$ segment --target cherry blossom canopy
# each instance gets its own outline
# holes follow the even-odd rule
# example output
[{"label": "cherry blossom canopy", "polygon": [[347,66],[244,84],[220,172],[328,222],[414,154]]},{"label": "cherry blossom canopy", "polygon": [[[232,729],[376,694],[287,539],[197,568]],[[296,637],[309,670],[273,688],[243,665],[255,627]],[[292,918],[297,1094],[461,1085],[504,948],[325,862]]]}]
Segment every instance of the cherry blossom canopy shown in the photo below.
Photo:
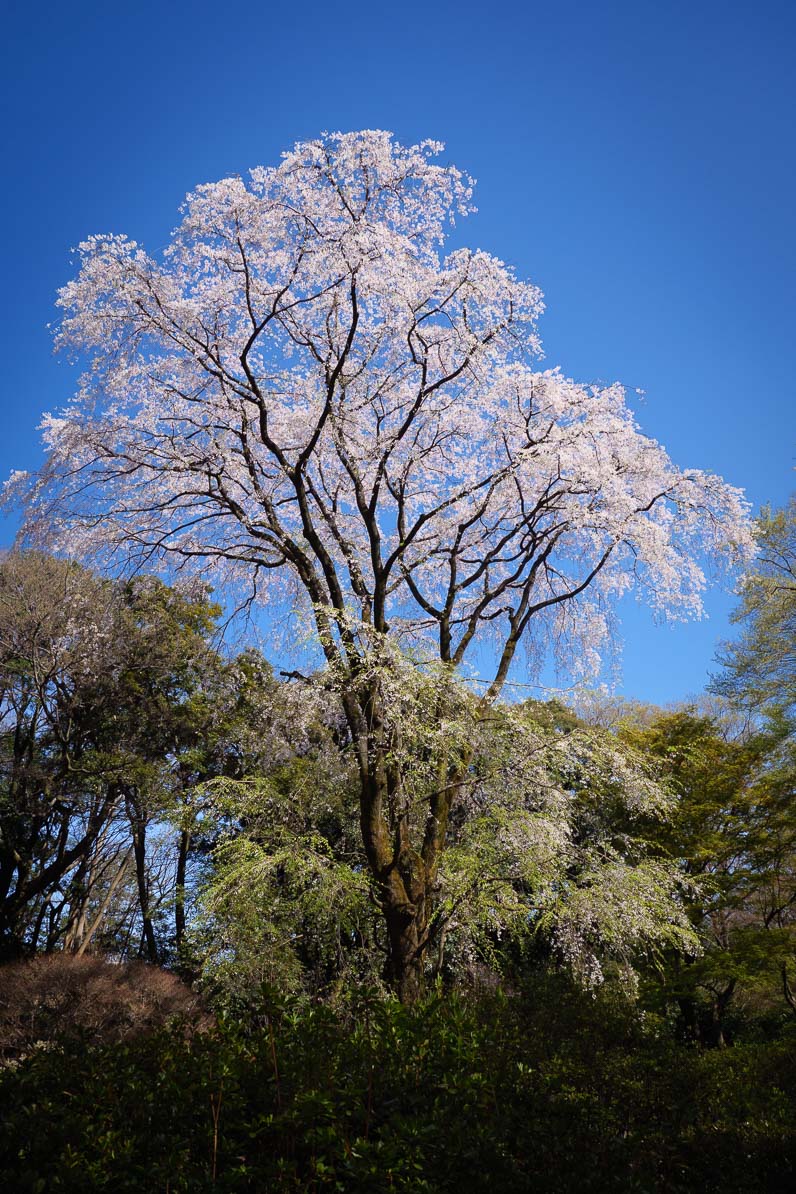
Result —
[{"label": "cherry blossom canopy", "polygon": [[80,245],[81,272],[61,293],[59,343],[87,362],[78,393],[64,412],[44,419],[49,465],[31,487],[29,526],[68,553],[205,566],[209,559],[271,601],[301,598],[312,608],[328,659],[341,660],[354,649],[352,623],[403,638],[434,636],[442,660],[458,664],[485,630],[498,644],[494,692],[500,688],[521,638],[534,629],[545,639],[565,639],[581,671],[596,665],[609,601],[635,585],[657,611],[679,617],[700,616],[705,561],[733,566],[751,550],[747,508],[740,492],[713,475],[676,469],[661,446],[640,433],[620,386],[583,386],[538,365],[541,293],[483,250],[443,251],[447,229],[471,208],[471,179],[438,162],[443,146],[431,141],[406,149],[384,131],[360,131],[299,144],[276,166],[200,187],[186,199],[182,221],[159,259],[122,236],[97,236]]}]

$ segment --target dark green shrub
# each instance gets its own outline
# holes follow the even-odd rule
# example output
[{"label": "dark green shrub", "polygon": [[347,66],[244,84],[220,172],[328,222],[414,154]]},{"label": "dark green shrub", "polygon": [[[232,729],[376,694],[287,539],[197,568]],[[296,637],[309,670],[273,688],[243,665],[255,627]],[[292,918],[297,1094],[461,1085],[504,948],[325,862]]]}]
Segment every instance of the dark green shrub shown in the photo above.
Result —
[{"label": "dark green shrub", "polygon": [[197,1194],[207,1191],[441,1191],[484,1193],[642,1191],[771,1194],[792,1188],[796,1142],[796,1066],[786,1047],[757,1045],[706,1054],[678,1047],[607,999],[580,996],[561,982],[540,982],[522,997],[434,998],[411,1011],[395,1003],[362,1000],[355,1015],[344,1020],[325,1008],[275,1011],[264,1027],[243,1034],[234,1024],[188,1041],[173,1031],[101,1048],[40,1053],[0,1078],[0,1167],[13,1191],[158,1191]]}]

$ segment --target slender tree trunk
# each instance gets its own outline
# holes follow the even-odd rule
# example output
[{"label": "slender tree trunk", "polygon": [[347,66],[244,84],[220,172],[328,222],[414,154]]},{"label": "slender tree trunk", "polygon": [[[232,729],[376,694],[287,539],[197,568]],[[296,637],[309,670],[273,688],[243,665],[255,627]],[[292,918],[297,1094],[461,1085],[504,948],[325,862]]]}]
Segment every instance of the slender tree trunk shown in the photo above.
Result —
[{"label": "slender tree trunk", "polygon": [[185,886],[188,854],[191,842],[191,834],[189,830],[183,830],[180,835],[177,859],[174,908],[175,924],[175,944],[178,962],[182,964],[185,944],[186,922],[185,899]]},{"label": "slender tree trunk", "polygon": [[712,1048],[725,1048],[728,1044],[725,1032],[725,1014],[734,993],[737,981],[733,979],[728,984],[726,988],[714,996],[712,1001],[708,1020],[705,1026],[703,1037],[703,1043]]},{"label": "slender tree trunk", "polygon": [[139,903],[142,919],[142,944],[141,953],[145,950],[148,960],[153,963],[158,963],[158,949],[149,907],[149,895],[146,870],[146,832],[147,820],[139,803],[128,795],[128,812],[131,824]]},{"label": "slender tree trunk", "polygon": [[781,966],[781,973],[783,993],[787,1004],[792,1012],[796,1013],[796,994],[790,984],[788,973],[787,963],[783,962]]},{"label": "slender tree trunk", "polygon": [[680,997],[677,1000],[685,1032],[690,1041],[697,1043],[700,1041],[701,1036],[695,1002],[691,997]]},{"label": "slender tree trunk", "polygon": [[37,914],[33,930],[28,941],[28,950],[31,956],[35,956],[39,950],[39,941],[42,930],[44,919],[49,907],[49,897],[46,897],[42,902],[39,910]]},{"label": "slender tree trunk", "polygon": [[92,868],[87,857],[81,863],[70,885],[70,912],[64,933],[62,946],[65,952],[72,953],[77,951],[85,935],[88,903],[92,882]]},{"label": "slender tree trunk", "polygon": [[126,871],[132,847],[125,854],[119,867],[96,913],[94,919],[88,927],[76,952],[78,956],[83,956],[89,948],[92,938],[101,924],[111,903],[114,895]]}]

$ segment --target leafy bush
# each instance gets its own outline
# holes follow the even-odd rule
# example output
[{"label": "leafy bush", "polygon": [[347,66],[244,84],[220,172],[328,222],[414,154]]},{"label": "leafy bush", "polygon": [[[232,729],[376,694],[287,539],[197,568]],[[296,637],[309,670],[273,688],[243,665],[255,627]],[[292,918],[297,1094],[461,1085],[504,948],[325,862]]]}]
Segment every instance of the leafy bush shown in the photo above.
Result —
[{"label": "leafy bush", "polygon": [[189,1040],[172,1030],[87,1050],[69,1044],[59,1051],[39,1053],[0,1078],[4,1123],[0,1133],[0,1165],[14,1191],[185,1191],[423,1191],[522,1192],[654,1191],[765,1194],[791,1189],[796,1155],[796,1068],[786,1046],[751,1046],[706,1054],[677,1047],[650,1025],[641,1025],[605,995],[587,999],[563,983],[543,981],[522,997],[434,998],[412,1009],[362,995],[353,1018],[344,1019],[325,1008],[270,1007],[264,1026],[246,1033],[232,1023]]}]

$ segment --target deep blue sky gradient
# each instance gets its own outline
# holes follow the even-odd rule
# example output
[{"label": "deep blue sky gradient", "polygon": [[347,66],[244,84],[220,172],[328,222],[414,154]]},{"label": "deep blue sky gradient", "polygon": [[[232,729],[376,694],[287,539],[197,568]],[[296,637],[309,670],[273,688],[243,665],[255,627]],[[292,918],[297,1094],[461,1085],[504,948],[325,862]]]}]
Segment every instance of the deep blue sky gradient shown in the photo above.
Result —
[{"label": "deep blue sky gradient", "polygon": [[[184,194],[196,184],[276,160],[281,150],[324,129],[389,128],[401,139],[442,138],[451,160],[476,176],[478,213],[463,225],[461,237],[506,259],[545,290],[548,309],[540,325],[548,361],[581,380],[619,381],[647,392],[638,414],[645,430],[663,442],[679,465],[711,468],[745,489],[754,505],[783,503],[793,486],[795,399],[796,155],[796,5],[786,0],[699,2],[429,3],[218,3],[23,5],[6,5],[1,86],[6,135],[0,193],[4,304],[0,475],[41,462],[36,425],[43,411],[65,403],[76,380],[70,365],[52,359],[49,332],[55,290],[73,274],[69,249],[91,232],[126,232],[152,251],[165,244]],[[657,627],[631,602],[623,604],[625,694],[665,702],[699,691],[706,681],[717,639],[727,635],[732,598],[717,593],[709,598],[710,621],[691,626]],[[4,521],[0,539],[10,543],[15,524]]]}]

